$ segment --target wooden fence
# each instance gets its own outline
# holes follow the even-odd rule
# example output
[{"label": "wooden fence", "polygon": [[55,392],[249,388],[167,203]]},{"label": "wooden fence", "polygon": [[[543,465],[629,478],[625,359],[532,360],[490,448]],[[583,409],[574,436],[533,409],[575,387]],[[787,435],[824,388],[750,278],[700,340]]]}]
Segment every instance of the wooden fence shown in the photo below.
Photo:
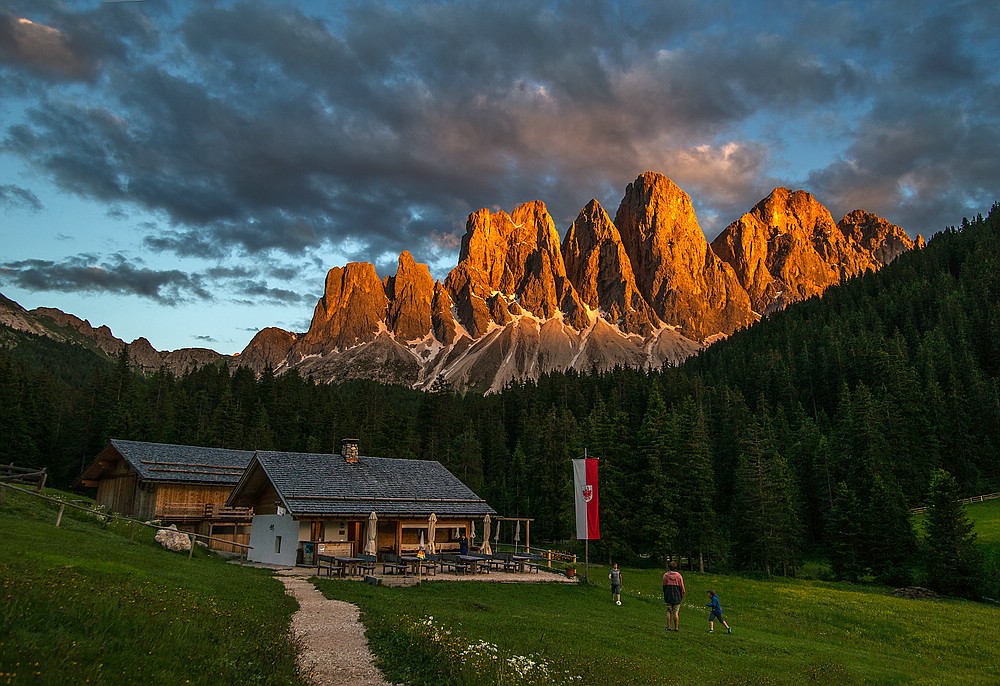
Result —
[{"label": "wooden fence", "polygon": [[7,465],[0,465],[0,482],[11,483],[34,483],[38,492],[43,492],[47,477],[47,472],[46,468],[30,468],[18,467],[12,464]]},{"label": "wooden fence", "polygon": [[[994,493],[990,494],[985,494],[962,499],[959,502],[964,505],[996,499],[1000,499],[1000,493]],[[925,512],[929,508],[925,506],[924,507],[914,508],[910,511],[914,514],[920,514]]]},{"label": "wooden fence", "polygon": [[[98,518],[124,521],[130,523],[130,542],[134,542],[134,537],[138,525],[158,530],[163,530],[168,528],[161,525],[152,524],[115,514],[106,513],[92,506],[87,507],[74,503],[47,496],[39,492],[24,489],[0,479],[0,505],[3,501],[3,496],[6,490],[11,490],[34,497],[59,505],[59,508],[54,527],[59,527],[66,508],[73,508],[87,513]],[[191,543],[188,558],[192,557],[196,539],[216,541],[242,549],[241,557],[245,559],[251,546],[227,539],[209,536],[186,531],[182,533],[188,536]]]}]

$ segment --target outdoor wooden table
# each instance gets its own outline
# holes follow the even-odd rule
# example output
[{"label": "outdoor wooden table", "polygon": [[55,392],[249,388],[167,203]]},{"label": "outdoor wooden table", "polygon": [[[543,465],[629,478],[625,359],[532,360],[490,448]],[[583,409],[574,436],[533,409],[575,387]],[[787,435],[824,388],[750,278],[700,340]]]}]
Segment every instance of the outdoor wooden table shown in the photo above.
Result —
[{"label": "outdoor wooden table", "polygon": [[345,574],[353,576],[358,575],[358,565],[366,561],[364,558],[354,557],[338,557],[333,558],[338,562],[345,567]]},{"label": "outdoor wooden table", "polygon": [[418,574],[420,570],[420,566],[424,559],[417,556],[400,556],[401,561],[409,565],[411,574]]},{"label": "outdoor wooden table", "polygon": [[512,562],[518,563],[520,573],[525,573],[526,570],[531,560],[531,558],[527,556],[512,555],[511,558]]},{"label": "outdoor wooden table", "polygon": [[[457,559],[468,564],[471,572],[477,574],[480,570],[480,563],[485,562],[487,558],[471,555],[459,555]],[[483,567],[483,569],[488,570],[489,569],[488,565]]]}]

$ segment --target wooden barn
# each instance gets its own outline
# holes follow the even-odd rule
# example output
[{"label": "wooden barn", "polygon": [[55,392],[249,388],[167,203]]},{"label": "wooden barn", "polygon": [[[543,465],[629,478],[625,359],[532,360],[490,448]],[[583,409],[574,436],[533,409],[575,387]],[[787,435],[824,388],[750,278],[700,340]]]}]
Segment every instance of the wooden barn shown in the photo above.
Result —
[{"label": "wooden barn", "polygon": [[[146,521],[157,520],[167,524],[176,524],[179,529],[245,544],[249,543],[251,513],[249,509],[226,507],[226,501],[255,453],[247,451],[142,442],[112,439],[81,475],[75,484],[97,489],[96,504],[116,513]],[[238,547],[215,541],[210,544],[214,549],[238,552]]]},{"label": "wooden barn", "polygon": [[[250,560],[278,565],[311,564],[317,554],[353,556],[361,554],[368,547],[374,547],[380,556],[385,553],[405,554],[417,551],[422,536],[430,547],[430,536],[435,538],[432,552],[459,552],[459,534],[470,535],[487,514],[496,517],[496,511],[437,461],[360,456],[356,440],[344,440],[341,455],[271,452],[257,451],[226,504],[232,507],[253,508]],[[375,532],[371,546],[367,545],[371,530]]]}]

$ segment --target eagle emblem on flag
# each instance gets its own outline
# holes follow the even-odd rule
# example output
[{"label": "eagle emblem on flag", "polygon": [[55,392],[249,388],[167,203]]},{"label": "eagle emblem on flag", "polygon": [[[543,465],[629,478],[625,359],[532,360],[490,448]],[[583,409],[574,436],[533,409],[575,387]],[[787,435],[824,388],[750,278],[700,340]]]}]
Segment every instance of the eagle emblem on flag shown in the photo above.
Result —
[{"label": "eagle emblem on flag", "polygon": [[581,487],[581,491],[583,496],[584,502],[589,503],[593,498],[593,486],[589,484],[586,484]]}]

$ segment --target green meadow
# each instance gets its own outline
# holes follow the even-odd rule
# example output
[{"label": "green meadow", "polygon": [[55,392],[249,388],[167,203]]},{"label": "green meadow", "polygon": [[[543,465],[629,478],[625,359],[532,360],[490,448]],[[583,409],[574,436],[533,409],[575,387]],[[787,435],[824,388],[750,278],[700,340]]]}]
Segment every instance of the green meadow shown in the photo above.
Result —
[{"label": "green meadow", "polygon": [[[139,526],[132,542],[128,523],[104,521],[94,515],[67,508],[58,528],[54,528],[59,506],[8,491],[0,508],[0,684],[286,684],[303,684],[295,668],[295,647],[290,638],[289,621],[297,607],[280,582],[265,571],[234,566],[197,548],[193,556],[165,551],[153,541],[154,530]],[[79,496],[49,492],[72,500]]]},{"label": "green meadow", "polygon": [[[685,572],[688,594],[681,612],[681,632],[666,632],[658,570],[624,569],[623,606],[611,604],[606,567],[590,566],[590,584],[505,584],[434,580],[412,588],[377,587],[352,581],[316,580],[325,595],[359,604],[373,652],[390,681],[402,684],[956,684],[1000,684],[1000,607],[950,599],[912,600],[891,597],[889,589],[800,579],[759,579]],[[7,492],[0,511],[0,684],[302,684],[288,625],[296,604],[268,572],[234,565],[197,549],[193,557],[164,551],[152,541],[152,530],[140,528],[131,542],[129,526],[68,509],[55,529],[57,506]],[[968,507],[982,544],[1000,546],[1000,500]],[[707,634],[707,589],[716,589],[734,634]]]},{"label": "green meadow", "polygon": [[[591,684],[1000,684],[1000,608],[959,600],[909,600],[892,597],[886,589],[786,579],[768,581],[685,572],[688,593],[681,611],[681,632],[666,632],[659,571],[625,569],[622,607],[611,604],[606,567],[590,567],[591,585],[570,586],[559,584],[521,585],[434,581],[415,588],[383,588],[335,580],[318,582],[324,594],[360,605],[373,648],[389,678],[411,684],[568,683]],[[707,589],[717,590],[733,634],[707,632]],[[515,667],[526,659],[545,666],[529,675],[518,674]]]}]

